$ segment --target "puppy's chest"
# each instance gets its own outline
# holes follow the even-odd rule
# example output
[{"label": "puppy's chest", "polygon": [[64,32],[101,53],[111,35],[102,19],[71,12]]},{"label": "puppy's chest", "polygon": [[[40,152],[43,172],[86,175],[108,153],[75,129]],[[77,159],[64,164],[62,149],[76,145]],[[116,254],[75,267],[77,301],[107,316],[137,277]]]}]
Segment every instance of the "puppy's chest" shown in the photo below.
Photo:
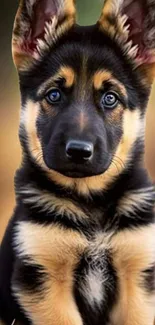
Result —
[{"label": "puppy's chest", "polygon": [[126,288],[130,287],[130,282],[136,284],[140,283],[143,272],[155,264],[155,250],[154,237],[155,229],[154,225],[135,230],[128,230],[115,234],[109,234],[101,232],[96,232],[89,239],[80,232],[55,225],[45,226],[28,222],[20,222],[15,229],[15,245],[16,255],[27,265],[32,265],[40,271],[47,275],[42,278],[42,288],[44,295],[48,297],[48,290],[58,292],[64,290],[66,297],[73,291],[78,302],[83,301],[82,305],[79,303],[79,309],[88,308],[102,310],[107,304],[109,300],[113,304],[116,297],[118,286],[121,282],[125,283]]},{"label": "puppy's chest", "polygon": [[88,238],[80,232],[75,231],[61,227],[56,225],[44,226],[37,224],[33,224],[29,222],[20,222],[15,229],[15,248],[17,256],[30,265],[35,265],[38,270],[41,269],[47,276],[45,278],[43,288],[47,288],[52,290],[53,284],[61,286],[61,284],[70,287],[75,290],[76,296],[80,296],[82,300],[93,308],[97,306],[100,307],[107,296],[113,290],[116,285],[116,274],[112,262],[111,253],[109,248],[110,236],[101,232],[97,232]]},{"label": "puppy's chest", "polygon": [[110,249],[108,247],[108,241],[104,233],[101,241],[101,234],[96,234],[96,238],[91,241],[88,246],[81,258],[75,273],[76,285],[76,294],[83,302],[84,308],[87,308],[95,312],[96,309],[101,312],[105,314],[104,308],[108,303],[108,301],[115,301],[115,297],[117,290],[117,274],[114,266]]}]

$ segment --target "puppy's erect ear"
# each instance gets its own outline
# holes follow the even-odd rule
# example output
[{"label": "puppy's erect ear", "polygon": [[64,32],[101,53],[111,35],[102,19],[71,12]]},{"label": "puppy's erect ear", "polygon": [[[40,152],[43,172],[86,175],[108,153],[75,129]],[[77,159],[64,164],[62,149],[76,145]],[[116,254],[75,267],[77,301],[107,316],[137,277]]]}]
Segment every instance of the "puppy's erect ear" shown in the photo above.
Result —
[{"label": "puppy's erect ear", "polygon": [[75,9],[74,0],[21,0],[21,2],[16,16],[13,33],[13,37],[12,46],[14,62],[18,69],[27,69],[31,63],[35,60],[39,60],[42,55],[56,42],[59,37],[72,27],[75,22]]},{"label": "puppy's erect ear", "polygon": [[135,67],[140,66],[146,72],[148,79],[151,83],[155,74],[155,0],[105,0],[105,2],[102,13],[100,18],[99,23],[100,28],[110,35],[109,36],[117,41],[127,55],[132,58],[135,65]]}]

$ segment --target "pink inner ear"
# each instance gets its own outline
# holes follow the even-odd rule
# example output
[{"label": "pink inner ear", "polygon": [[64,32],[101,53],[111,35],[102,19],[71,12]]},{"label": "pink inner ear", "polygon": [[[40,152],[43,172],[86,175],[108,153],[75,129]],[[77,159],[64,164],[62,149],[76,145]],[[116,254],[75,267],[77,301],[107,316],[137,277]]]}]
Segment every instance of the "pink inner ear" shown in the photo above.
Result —
[{"label": "pink inner ear", "polygon": [[45,22],[50,20],[51,18],[57,14],[58,10],[56,2],[58,1],[54,0],[39,0],[34,6],[34,14],[32,26],[32,31],[31,35],[32,39],[40,38],[43,34],[44,32]]},{"label": "pink inner ear", "polygon": [[148,14],[148,10],[146,2],[148,2],[145,0],[125,0],[124,3],[123,14],[127,15],[128,19],[126,24],[130,24],[129,33],[129,40],[132,40],[133,44],[134,45],[138,45],[138,49],[137,58],[140,62],[150,63],[155,62],[155,56],[152,55],[152,51],[145,45],[144,39],[145,27],[145,23],[146,15]]},{"label": "pink inner ear", "polygon": [[58,11],[57,0],[39,0],[33,5],[33,9],[32,16],[30,23],[30,29],[28,35],[25,35],[23,42],[21,46],[21,50],[33,56],[34,53],[36,49],[37,43],[37,39],[42,39],[44,38],[45,30],[45,23],[50,21],[54,16],[58,14]]}]

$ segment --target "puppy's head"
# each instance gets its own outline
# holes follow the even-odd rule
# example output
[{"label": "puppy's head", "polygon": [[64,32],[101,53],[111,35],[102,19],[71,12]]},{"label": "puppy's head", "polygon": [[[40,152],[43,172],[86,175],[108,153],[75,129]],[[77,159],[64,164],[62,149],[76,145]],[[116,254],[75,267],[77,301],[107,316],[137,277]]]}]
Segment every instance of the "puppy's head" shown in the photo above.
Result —
[{"label": "puppy's head", "polygon": [[100,19],[95,26],[87,27],[81,27],[76,25],[74,0],[22,0],[16,18],[13,37],[13,57],[19,73],[22,101],[20,132],[21,141],[24,149],[33,160],[54,180],[62,185],[73,187],[77,185],[78,191],[85,192],[92,190],[101,190],[130,164],[137,142],[143,139],[145,110],[154,74],[155,64],[155,3],[151,0],[106,0]]}]

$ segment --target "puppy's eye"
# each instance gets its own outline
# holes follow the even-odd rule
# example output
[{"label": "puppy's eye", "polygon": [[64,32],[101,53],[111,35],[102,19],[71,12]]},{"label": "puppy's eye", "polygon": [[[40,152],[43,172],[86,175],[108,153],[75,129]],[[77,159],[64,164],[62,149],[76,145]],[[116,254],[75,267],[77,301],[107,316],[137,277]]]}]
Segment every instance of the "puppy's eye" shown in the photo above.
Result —
[{"label": "puppy's eye", "polygon": [[51,104],[60,102],[61,98],[61,92],[57,89],[53,89],[49,91],[46,95],[46,100]]},{"label": "puppy's eye", "polygon": [[114,91],[110,91],[108,92],[107,92],[102,96],[101,101],[101,106],[104,108],[112,109],[116,107],[118,103],[118,97],[117,93],[113,92]]}]

